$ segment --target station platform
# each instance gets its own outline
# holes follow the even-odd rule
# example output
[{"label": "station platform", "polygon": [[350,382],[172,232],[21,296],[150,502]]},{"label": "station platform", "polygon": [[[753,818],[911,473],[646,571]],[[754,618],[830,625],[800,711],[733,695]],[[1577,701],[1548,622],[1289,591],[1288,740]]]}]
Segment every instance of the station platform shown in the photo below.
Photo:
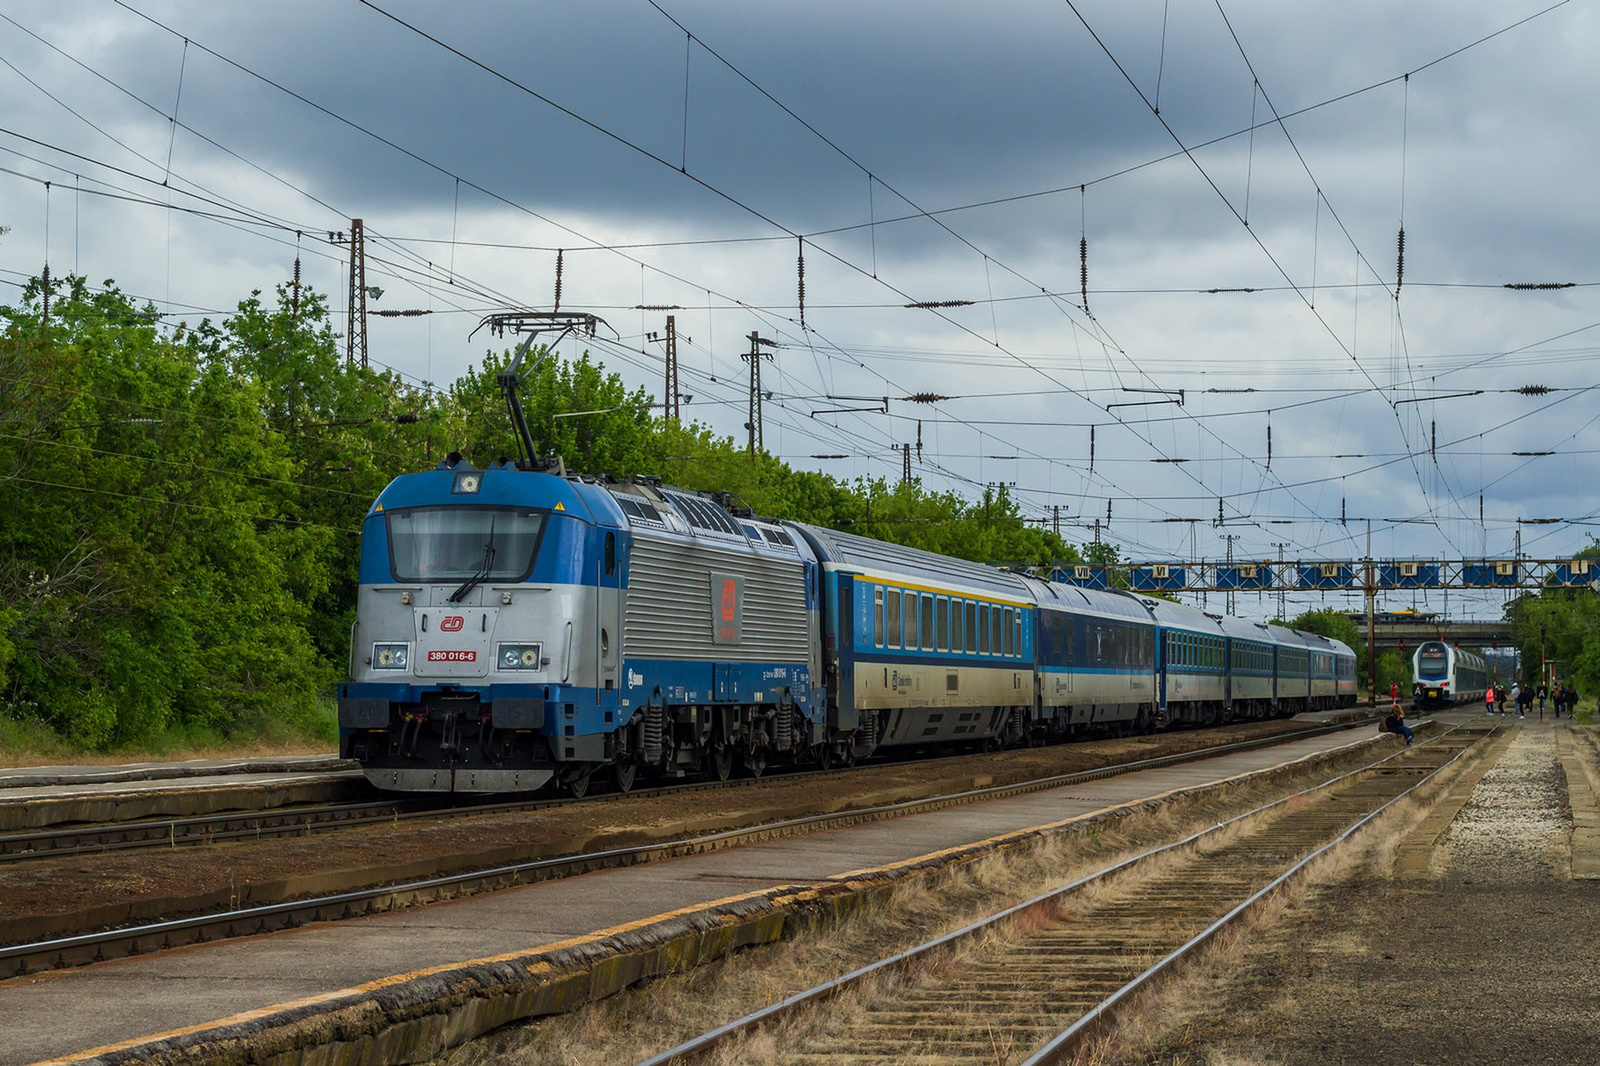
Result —
[{"label": "station platform", "polygon": [[666,914],[713,906],[764,888],[838,883],[865,869],[905,863],[1024,831],[1374,742],[1371,728],[1358,728],[1314,738],[1007,798],[537,884],[418,909],[113,961],[84,968],[0,982],[0,1066],[63,1058],[135,1038],[308,1009],[363,988],[393,988],[425,972],[647,923]]},{"label": "station platform", "polygon": [[99,765],[62,765],[0,768],[0,798],[14,798],[9,792],[13,789],[39,790],[69,786],[98,786],[110,783],[177,782],[198,778],[296,774],[316,774],[357,769],[357,764],[333,754],[246,757],[240,758],[142,762]]}]

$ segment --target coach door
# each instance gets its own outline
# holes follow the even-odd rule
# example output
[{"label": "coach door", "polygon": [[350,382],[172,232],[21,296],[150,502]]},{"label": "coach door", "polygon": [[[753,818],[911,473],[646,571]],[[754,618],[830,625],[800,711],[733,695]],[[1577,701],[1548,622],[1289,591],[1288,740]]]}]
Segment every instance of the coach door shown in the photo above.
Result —
[{"label": "coach door", "polygon": [[837,718],[833,726],[838,729],[853,730],[858,726],[858,713],[854,703],[855,644],[854,631],[856,627],[854,590],[855,578],[853,574],[835,572],[837,638],[835,649]]},{"label": "coach door", "polygon": [[1160,714],[1165,715],[1167,708],[1167,681],[1169,669],[1169,651],[1170,639],[1166,630],[1158,629],[1156,633],[1157,655],[1157,704]]}]

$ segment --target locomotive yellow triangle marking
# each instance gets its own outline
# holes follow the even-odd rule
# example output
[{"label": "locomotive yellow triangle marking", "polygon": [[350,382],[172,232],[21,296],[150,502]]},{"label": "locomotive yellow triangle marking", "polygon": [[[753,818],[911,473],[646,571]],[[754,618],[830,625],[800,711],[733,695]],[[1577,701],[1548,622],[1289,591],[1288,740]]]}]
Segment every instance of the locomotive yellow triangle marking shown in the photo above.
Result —
[{"label": "locomotive yellow triangle marking", "polygon": [[564,511],[565,509],[563,504],[558,501],[555,505],[553,509],[556,511]]}]

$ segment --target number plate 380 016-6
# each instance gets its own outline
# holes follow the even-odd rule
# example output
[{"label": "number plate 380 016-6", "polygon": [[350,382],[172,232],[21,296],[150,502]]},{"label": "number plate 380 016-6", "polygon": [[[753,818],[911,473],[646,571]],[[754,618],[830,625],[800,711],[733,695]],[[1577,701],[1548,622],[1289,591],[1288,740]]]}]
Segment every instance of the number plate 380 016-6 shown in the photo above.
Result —
[{"label": "number plate 380 016-6", "polygon": [[430,650],[427,654],[427,662],[472,662],[476,661],[477,652],[473,650]]}]

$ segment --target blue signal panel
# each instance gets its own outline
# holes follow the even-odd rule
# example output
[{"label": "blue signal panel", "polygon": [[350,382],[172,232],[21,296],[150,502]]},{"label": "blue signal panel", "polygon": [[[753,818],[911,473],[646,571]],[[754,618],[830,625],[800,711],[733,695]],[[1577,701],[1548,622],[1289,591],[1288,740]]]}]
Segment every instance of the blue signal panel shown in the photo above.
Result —
[{"label": "blue signal panel", "polygon": [[1059,566],[1052,569],[1051,580],[1060,583],[1072,585],[1079,587],[1104,590],[1110,588],[1110,573],[1107,567],[1083,565]]},{"label": "blue signal panel", "polygon": [[1346,589],[1360,586],[1355,565],[1340,563],[1338,564],[1299,564],[1300,587],[1316,589]]},{"label": "blue signal panel", "polygon": [[1477,588],[1515,587],[1518,583],[1519,567],[1514,561],[1476,563],[1464,562],[1462,566],[1462,584],[1467,587]]},{"label": "blue signal panel", "polygon": [[1440,566],[1435,563],[1385,563],[1377,567],[1376,583],[1379,588],[1436,588],[1441,586]]},{"label": "blue signal panel", "polygon": [[1258,564],[1218,566],[1217,570],[1218,584],[1221,589],[1230,591],[1241,590],[1259,590],[1273,587],[1273,572],[1270,566]]},{"label": "blue signal panel", "polygon": [[1550,583],[1554,585],[1578,587],[1590,585],[1600,577],[1600,565],[1596,565],[1593,560],[1582,559],[1556,565],[1553,569]]},{"label": "blue signal panel", "polygon": [[1136,591],[1182,591],[1186,586],[1186,570],[1183,566],[1169,565],[1162,567],[1154,565],[1131,568],[1129,572],[1130,587]]}]

